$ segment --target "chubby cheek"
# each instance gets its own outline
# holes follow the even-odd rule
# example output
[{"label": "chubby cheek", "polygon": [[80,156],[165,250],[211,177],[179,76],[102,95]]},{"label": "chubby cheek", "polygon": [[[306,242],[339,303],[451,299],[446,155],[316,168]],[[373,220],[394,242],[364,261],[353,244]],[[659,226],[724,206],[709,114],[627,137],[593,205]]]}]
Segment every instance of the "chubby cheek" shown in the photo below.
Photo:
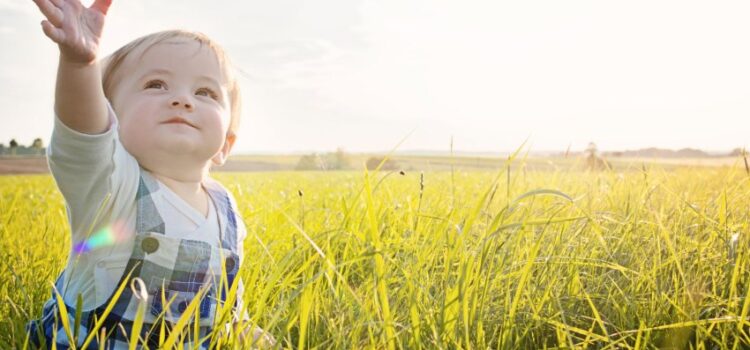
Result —
[{"label": "chubby cheek", "polygon": [[119,121],[120,125],[119,136],[122,143],[126,150],[138,160],[143,151],[152,147],[153,138],[152,136],[153,128],[148,126],[151,124],[147,117],[154,113],[148,104],[142,104],[133,103],[119,111],[121,116]]},{"label": "chubby cheek", "polygon": [[214,123],[211,128],[216,138],[218,138],[218,146],[220,147],[224,145],[224,140],[227,136],[227,132],[229,129],[229,118],[225,119],[217,119],[212,123]]},{"label": "chubby cheek", "polygon": [[218,152],[224,144],[225,140],[229,127],[229,116],[222,113],[217,113],[211,116],[208,121],[208,126],[210,126],[206,129],[210,132],[211,136],[210,138],[211,148],[216,150]]}]

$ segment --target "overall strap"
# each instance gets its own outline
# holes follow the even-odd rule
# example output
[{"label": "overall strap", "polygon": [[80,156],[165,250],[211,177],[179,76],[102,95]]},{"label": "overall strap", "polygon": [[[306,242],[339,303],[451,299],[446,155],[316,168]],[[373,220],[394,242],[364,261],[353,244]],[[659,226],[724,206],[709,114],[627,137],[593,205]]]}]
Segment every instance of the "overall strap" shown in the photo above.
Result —
[{"label": "overall strap", "polygon": [[151,232],[165,234],[165,224],[151,196],[159,190],[159,183],[148,172],[140,167],[140,175],[139,184],[136,196],[137,213],[136,218],[136,233],[147,232]]},{"label": "overall strap", "polygon": [[[230,256],[225,257],[225,265],[227,276],[227,285],[232,286],[235,282],[236,277],[239,271],[239,258],[242,253],[238,251],[238,240],[239,234],[238,230],[244,229],[236,204],[231,198],[226,189],[213,179],[208,178],[204,185],[216,208],[219,219],[221,244],[223,248],[227,249],[231,252]],[[225,288],[220,288],[220,300],[225,301],[227,296]],[[235,305],[238,306],[238,301],[235,301]]]},{"label": "overall strap", "polygon": [[216,208],[217,213],[219,217],[221,240],[222,247],[236,253],[238,248],[238,235],[239,223],[241,222],[236,205],[231,199],[226,189],[213,179],[208,178],[205,182],[204,186],[212,200]]}]

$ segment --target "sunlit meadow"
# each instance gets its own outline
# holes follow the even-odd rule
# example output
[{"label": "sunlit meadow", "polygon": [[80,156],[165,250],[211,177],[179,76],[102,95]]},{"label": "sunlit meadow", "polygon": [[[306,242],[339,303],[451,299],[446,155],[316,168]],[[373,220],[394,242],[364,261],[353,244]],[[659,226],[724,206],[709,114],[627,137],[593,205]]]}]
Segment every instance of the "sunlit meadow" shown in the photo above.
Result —
[{"label": "sunlit meadow", "polygon": [[[620,171],[526,170],[519,160],[494,172],[449,171],[427,172],[396,171],[221,173],[215,175],[235,195],[249,231],[241,274],[245,282],[244,299],[252,321],[274,336],[281,348],[312,349],[569,348],[648,349],[657,347],[731,349],[750,347],[750,285],[748,249],[750,242],[750,178],[743,167],[661,169],[655,165]],[[0,349],[24,347],[24,323],[40,314],[43,301],[50,297],[50,285],[64,266],[71,245],[63,200],[50,176],[0,176]],[[215,335],[215,343],[230,348],[238,345],[232,336]]]}]

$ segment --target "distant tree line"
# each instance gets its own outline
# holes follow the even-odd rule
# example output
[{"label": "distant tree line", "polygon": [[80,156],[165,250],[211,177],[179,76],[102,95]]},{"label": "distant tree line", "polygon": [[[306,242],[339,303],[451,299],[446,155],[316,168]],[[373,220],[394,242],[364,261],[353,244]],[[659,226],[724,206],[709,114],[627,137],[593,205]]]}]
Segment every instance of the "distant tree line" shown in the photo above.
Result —
[{"label": "distant tree line", "polygon": [[300,157],[294,170],[345,170],[351,168],[351,162],[349,157],[342,148],[338,148],[335,152],[322,154],[316,153],[307,154]]},{"label": "distant tree line", "polygon": [[40,156],[45,154],[45,148],[43,142],[41,138],[36,138],[30,145],[26,146],[20,145],[15,139],[11,139],[7,147],[4,143],[0,143],[0,156],[29,156],[38,155]]},{"label": "distant tree line", "polygon": [[566,158],[570,156],[581,156],[591,158],[592,153],[598,156],[611,158],[628,157],[668,158],[706,158],[729,157],[735,157],[747,155],[747,149],[739,147],[732,149],[729,153],[715,152],[708,152],[698,149],[688,148],[684,148],[676,150],[652,147],[633,150],[598,152],[596,145],[592,141],[585,150],[581,152],[571,151],[569,147],[566,152],[554,153],[552,155]]},{"label": "distant tree line", "polygon": [[[697,149],[685,148],[676,151],[672,150],[655,148],[648,148],[632,151],[626,151],[604,152],[600,154],[595,143],[591,142],[583,153],[586,161],[586,168],[592,170],[602,170],[609,169],[612,165],[604,158],[631,157],[675,158],[700,158],[723,157],[743,157],[746,169],[750,175],[750,165],[748,161],[749,154],[745,148],[736,148],[726,154],[711,154]],[[569,157],[569,152],[565,152],[565,157]]]},{"label": "distant tree line", "polygon": [[743,148],[736,148],[728,153],[709,153],[700,149],[686,148],[675,150],[652,147],[635,150],[622,151],[604,152],[603,155],[609,157],[643,157],[666,158],[696,158],[729,157],[743,156]]},{"label": "distant tree line", "polygon": [[[347,170],[359,168],[352,165],[351,156],[345,152],[342,148],[338,148],[335,152],[325,153],[312,153],[301,156],[294,170]],[[369,157],[364,165],[370,170],[374,170],[383,161],[383,157]],[[397,168],[396,162],[388,158],[381,167],[381,170],[393,170]]]}]

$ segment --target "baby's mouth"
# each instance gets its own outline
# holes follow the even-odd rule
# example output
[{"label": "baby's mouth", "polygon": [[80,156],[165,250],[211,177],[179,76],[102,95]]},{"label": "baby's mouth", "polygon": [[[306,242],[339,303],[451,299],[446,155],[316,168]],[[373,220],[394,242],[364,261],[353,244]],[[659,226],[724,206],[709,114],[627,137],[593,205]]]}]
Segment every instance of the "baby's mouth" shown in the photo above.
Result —
[{"label": "baby's mouth", "polygon": [[173,117],[166,121],[161,124],[185,124],[192,127],[197,129],[197,127],[189,122],[185,119],[181,117]]}]

